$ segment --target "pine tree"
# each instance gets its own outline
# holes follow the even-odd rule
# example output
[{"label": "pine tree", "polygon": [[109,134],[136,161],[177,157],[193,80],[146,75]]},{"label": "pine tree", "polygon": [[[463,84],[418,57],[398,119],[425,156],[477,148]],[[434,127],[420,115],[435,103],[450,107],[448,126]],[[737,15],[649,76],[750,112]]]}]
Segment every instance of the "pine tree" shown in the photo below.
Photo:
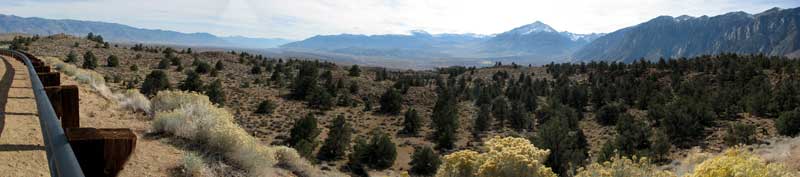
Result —
[{"label": "pine tree", "polygon": [[508,106],[507,100],[506,98],[501,96],[495,99],[492,104],[492,113],[495,119],[500,127],[504,127],[506,122],[504,121],[508,120],[508,118],[510,114],[510,110]]},{"label": "pine tree", "polygon": [[795,136],[799,134],[800,134],[800,109],[796,109],[794,110],[785,112],[780,114],[779,118],[775,121],[775,126],[778,131],[779,134],[789,136]]},{"label": "pine tree", "polygon": [[120,65],[119,62],[119,61],[118,57],[114,55],[110,55],[107,59],[107,66],[110,67],[116,67]]},{"label": "pine tree", "polygon": [[524,103],[523,103],[516,101],[511,105],[513,105],[513,109],[511,109],[511,112],[509,117],[509,121],[510,127],[516,130],[522,130],[531,129],[533,126],[533,122],[530,117],[525,107]]},{"label": "pine tree", "polygon": [[216,69],[214,70],[224,70],[224,63],[223,65],[222,60],[218,60],[216,63],[214,68]]},{"label": "pine tree", "polygon": [[545,163],[546,165],[550,167],[558,174],[566,176],[568,172],[580,167],[584,163],[588,156],[588,143],[583,133],[578,126],[578,119],[576,113],[565,113],[568,112],[575,112],[572,109],[561,106],[557,106],[555,112],[566,112],[562,113],[553,114],[541,127],[534,138],[534,144],[540,147],[551,151]]},{"label": "pine tree", "polygon": [[192,71],[188,71],[186,79],[181,82],[179,86],[178,86],[180,90],[187,91],[200,92],[203,88],[203,83],[200,77],[200,75]]},{"label": "pine tree", "polygon": [[255,113],[260,114],[272,114],[275,109],[277,106],[272,100],[268,99],[266,99],[258,104],[257,107],[256,111],[254,111]]},{"label": "pine tree", "polygon": [[666,159],[669,155],[670,150],[671,148],[671,144],[669,138],[666,133],[665,134],[663,130],[657,129],[653,135],[653,139],[652,146],[650,150],[652,154],[651,155],[654,159],[654,160],[658,161]]},{"label": "pine tree", "polygon": [[347,71],[349,71],[348,75],[352,77],[359,77],[361,72],[361,70],[358,65],[352,65],[350,69]]},{"label": "pine tree", "polygon": [[154,70],[149,74],[147,75],[144,81],[140,90],[143,94],[150,96],[151,96],[155,95],[158,91],[170,89],[170,84],[167,75],[163,71],[159,70]]},{"label": "pine tree", "polygon": [[94,69],[98,66],[96,57],[91,51],[87,51],[84,55],[84,61],[82,65],[82,68],[87,69]]},{"label": "pine tree", "polygon": [[476,133],[483,132],[488,130],[491,124],[492,120],[490,114],[491,114],[490,105],[488,104],[482,104],[480,106],[478,114],[475,120],[474,127],[475,134]]},{"label": "pine tree", "polygon": [[318,130],[317,119],[313,116],[314,115],[310,113],[302,118],[296,121],[290,131],[290,136],[286,143],[290,146],[294,147],[300,143],[303,140],[310,142],[316,142],[316,139],[320,132],[319,128]]},{"label": "pine tree", "polygon": [[200,74],[206,74],[210,72],[211,70],[211,66],[207,63],[205,62],[201,62],[196,66],[195,71],[196,72]]},{"label": "pine tree", "polygon": [[353,150],[348,156],[348,160],[345,166],[349,171],[357,175],[362,176],[369,176],[366,172],[365,165],[367,163],[369,163],[370,149],[370,145],[362,138],[357,138],[353,146]]},{"label": "pine tree", "polygon": [[411,166],[410,173],[415,175],[426,176],[431,176],[435,174],[438,168],[441,163],[441,160],[431,147],[423,147],[421,148],[416,148],[414,153],[413,153],[411,162],[408,164]]},{"label": "pine tree", "polygon": [[168,68],[170,64],[168,59],[164,58],[165,59],[161,59],[158,64],[157,69],[166,69]]},{"label": "pine tree", "polygon": [[420,131],[421,125],[421,121],[419,116],[416,110],[412,108],[410,108],[405,113],[403,125],[404,127],[401,132],[405,134],[414,135],[418,135],[416,134]]},{"label": "pine tree", "polygon": [[334,103],[334,97],[329,93],[325,91],[324,91],[317,86],[312,86],[315,88],[310,91],[311,94],[308,100],[308,106],[314,108],[316,108],[322,110],[328,110],[332,109],[335,104]]},{"label": "pine tree", "polygon": [[319,159],[324,160],[336,160],[340,159],[345,156],[345,152],[348,148],[351,140],[352,132],[351,126],[347,123],[343,115],[338,115],[333,121],[330,127],[328,127],[329,130],[328,137],[325,139],[324,144],[321,148],[318,155]]},{"label": "pine tree", "polygon": [[78,61],[78,57],[76,53],[74,51],[70,51],[66,58],[65,62],[70,63],[74,63]]},{"label": "pine tree", "polygon": [[432,115],[432,124],[434,131],[433,137],[437,144],[437,148],[442,149],[450,149],[454,147],[454,143],[457,139],[457,131],[459,126],[458,113],[458,109],[456,104],[455,97],[449,92],[447,88],[444,88],[440,94],[434,107]]},{"label": "pine tree", "polygon": [[382,170],[387,169],[393,165],[397,155],[396,146],[391,140],[388,134],[384,133],[378,130],[373,136],[370,141],[370,145],[368,165],[371,169]]},{"label": "pine tree", "polygon": [[318,89],[317,80],[318,82],[318,74],[319,72],[316,65],[309,63],[305,63],[300,66],[299,71],[292,84],[290,95],[291,98],[297,100],[305,100],[309,99],[313,89]]},{"label": "pine tree", "polygon": [[209,98],[211,102],[220,105],[224,105],[225,103],[225,94],[223,90],[222,89],[222,84],[221,80],[217,79],[206,87],[205,92],[205,93]]},{"label": "pine tree", "polygon": [[393,88],[388,88],[385,93],[381,96],[380,101],[380,112],[392,115],[396,115],[399,114],[402,108],[402,96],[399,91],[398,91]]},{"label": "pine tree", "polygon": [[603,106],[598,110],[595,118],[596,120],[599,124],[609,126],[607,125],[612,125],[616,124],[617,120],[626,110],[622,104],[615,102],[614,103],[610,103]]},{"label": "pine tree", "polygon": [[250,71],[250,74],[257,75],[261,74],[262,73],[262,69],[261,67],[257,65],[253,65],[253,66]]},{"label": "pine tree", "polygon": [[618,135],[615,139],[615,144],[619,153],[624,156],[631,156],[635,155],[640,156],[647,155],[639,151],[650,149],[651,145],[649,139],[651,135],[650,131],[650,127],[646,125],[643,121],[636,119],[632,116],[628,114],[623,114],[619,116],[619,119],[615,127]]}]

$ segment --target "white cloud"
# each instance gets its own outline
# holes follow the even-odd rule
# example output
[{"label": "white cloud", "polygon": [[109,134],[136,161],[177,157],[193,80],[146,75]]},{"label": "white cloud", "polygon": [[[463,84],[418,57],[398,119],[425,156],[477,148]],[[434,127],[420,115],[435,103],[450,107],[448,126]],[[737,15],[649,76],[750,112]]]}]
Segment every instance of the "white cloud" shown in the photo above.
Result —
[{"label": "white cloud", "polygon": [[501,32],[539,20],[557,29],[580,33],[609,32],[646,21],[660,15],[717,15],[733,11],[757,13],[773,7],[790,8],[800,6],[800,0],[702,0],[609,0],[605,1],[591,0],[397,0],[168,0],[24,0],[9,2],[0,2],[0,13],[62,19],[76,19],[115,22],[139,27],[164,29],[185,32],[208,32],[219,35],[237,35],[261,37],[277,37],[300,39],[319,34],[334,34],[347,33],[370,34],[403,33],[417,28],[434,33],[468,33],[491,34]]}]

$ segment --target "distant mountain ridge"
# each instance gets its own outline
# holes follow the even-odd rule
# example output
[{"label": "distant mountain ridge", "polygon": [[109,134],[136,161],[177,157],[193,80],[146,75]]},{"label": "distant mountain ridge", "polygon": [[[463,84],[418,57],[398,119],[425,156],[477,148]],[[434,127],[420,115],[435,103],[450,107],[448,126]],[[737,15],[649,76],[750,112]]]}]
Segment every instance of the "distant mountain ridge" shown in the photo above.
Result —
[{"label": "distant mountain ridge", "polygon": [[800,8],[782,9],[774,8],[758,14],[750,14],[743,12],[734,12],[712,17],[705,16],[693,17],[684,15],[679,17],[661,16],[638,25],[622,29],[608,34],[595,40],[574,54],[573,58],[578,61],[598,60],[619,61],[628,62],[642,58],[653,60],[660,58],[672,58],[724,53],[757,54],[763,54],[777,56],[800,56]]},{"label": "distant mountain ridge", "polygon": [[329,35],[319,35],[304,40],[282,45],[282,49],[297,51],[342,54],[357,56],[394,58],[398,59],[419,60],[445,58],[483,58],[487,59],[510,58],[514,61],[525,63],[545,63],[555,60],[567,59],[571,53],[603,34],[577,34],[564,31],[560,32],[541,22],[537,21],[533,23],[518,27],[506,32],[494,35],[456,34],[432,34],[422,31],[413,31],[407,35],[398,34],[378,35],[357,35],[351,34]]},{"label": "distant mountain ridge", "polygon": [[193,46],[216,47],[253,48],[272,48],[292,41],[283,39],[267,38],[251,38],[235,36],[233,37],[221,37],[206,33],[184,33],[172,31],[162,30],[142,29],[120,24],[112,23],[88,21],[72,20],[56,20],[33,17],[22,17],[0,14],[0,33],[20,33],[46,35],[62,33],[79,36],[83,36],[91,32],[101,35],[107,40],[117,42],[146,43]]}]

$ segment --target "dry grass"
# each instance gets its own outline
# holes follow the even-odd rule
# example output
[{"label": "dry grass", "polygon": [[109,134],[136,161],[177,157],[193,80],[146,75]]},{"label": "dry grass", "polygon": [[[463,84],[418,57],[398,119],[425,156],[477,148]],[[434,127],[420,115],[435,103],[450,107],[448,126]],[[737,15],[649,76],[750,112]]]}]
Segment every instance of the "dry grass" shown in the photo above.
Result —
[{"label": "dry grass", "polygon": [[281,176],[279,168],[285,168],[301,176],[322,176],[321,172],[312,165],[300,157],[294,149],[283,147],[277,147],[262,145],[258,140],[246,133],[243,129],[233,122],[233,116],[223,108],[216,107],[209,101],[207,96],[194,93],[175,91],[161,91],[153,100],[155,110],[153,128],[156,132],[168,133],[178,137],[188,139],[208,146],[208,149],[224,154],[225,158],[248,172],[250,176]]},{"label": "dry grass", "polygon": [[204,161],[203,158],[198,155],[194,153],[186,153],[183,159],[183,171],[186,176],[191,177],[210,177],[215,176],[211,170],[208,167]]}]

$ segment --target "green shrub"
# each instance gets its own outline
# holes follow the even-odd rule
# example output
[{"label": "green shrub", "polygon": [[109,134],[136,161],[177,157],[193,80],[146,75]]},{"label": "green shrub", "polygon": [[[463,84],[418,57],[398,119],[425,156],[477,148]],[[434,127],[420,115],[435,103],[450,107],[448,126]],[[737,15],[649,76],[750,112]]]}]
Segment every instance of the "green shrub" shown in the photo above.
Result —
[{"label": "green shrub", "polygon": [[163,71],[159,70],[154,70],[149,74],[147,75],[142,85],[141,89],[140,89],[143,94],[150,96],[155,95],[158,91],[170,89],[170,85],[168,77]]},{"label": "green shrub", "polygon": [[419,132],[421,127],[421,123],[422,123],[419,115],[415,109],[411,108],[406,111],[406,112],[404,116],[403,128],[401,132],[405,134],[414,135],[415,135]]},{"label": "green shrub", "polygon": [[626,109],[622,104],[614,102],[615,103],[610,103],[603,106],[599,109],[598,110],[595,118],[596,120],[599,124],[609,126],[607,125],[612,125],[616,124],[617,120],[621,114],[623,114],[626,110]]},{"label": "green shrub", "polygon": [[344,155],[350,144],[352,133],[353,131],[351,127],[346,121],[343,115],[338,115],[333,121],[329,128],[328,137],[325,139],[324,144],[321,148],[318,155],[319,159],[324,160],[336,160],[341,159]]},{"label": "green shrub", "polygon": [[726,133],[723,139],[727,145],[732,146],[740,144],[746,144],[744,145],[755,143],[756,141],[755,135],[755,131],[756,127],[754,125],[750,125],[741,123],[732,123],[726,131]]},{"label": "green shrub", "polygon": [[396,90],[392,88],[390,88],[386,90],[386,92],[381,96],[380,101],[380,112],[392,115],[396,115],[399,114],[402,108],[402,100],[403,102],[402,96],[399,91]]},{"label": "green shrub", "polygon": [[82,68],[87,69],[94,69],[98,66],[96,57],[91,51],[87,51],[84,55],[84,61],[82,65]]},{"label": "green shrub", "polygon": [[431,147],[423,147],[421,148],[416,148],[412,155],[411,160],[409,164],[411,166],[410,173],[412,174],[424,176],[430,176],[435,174],[438,168],[441,163],[441,160]]},{"label": "green shrub", "polygon": [[775,121],[775,124],[776,128],[780,134],[788,136],[795,136],[799,134],[800,132],[800,109],[796,109],[791,111],[785,112],[780,114],[779,118]]},{"label": "green shrub", "polygon": [[258,104],[255,113],[260,114],[272,114],[276,108],[277,106],[272,100],[268,99],[263,101]]},{"label": "green shrub", "polygon": [[203,83],[201,79],[199,74],[195,73],[196,72],[189,71],[186,78],[179,85],[179,89],[186,91],[200,92],[203,88]]}]

